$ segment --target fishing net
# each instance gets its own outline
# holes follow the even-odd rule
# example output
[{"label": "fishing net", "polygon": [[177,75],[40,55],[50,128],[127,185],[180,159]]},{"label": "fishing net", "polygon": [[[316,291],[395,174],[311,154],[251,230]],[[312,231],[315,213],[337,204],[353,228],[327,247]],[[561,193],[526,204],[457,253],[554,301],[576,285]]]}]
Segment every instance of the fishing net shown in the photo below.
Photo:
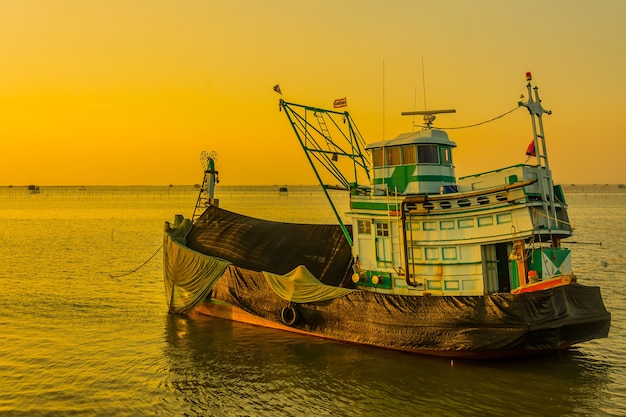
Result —
[{"label": "fishing net", "polygon": [[[255,271],[265,271],[283,276],[301,265],[322,282],[334,286],[339,286],[351,273],[352,256],[351,249],[340,227],[335,225],[299,224],[268,221],[240,215],[211,205],[196,221],[187,236],[187,246],[196,251],[207,255],[224,259],[239,267]],[[347,230],[351,232],[350,225]]]},{"label": "fishing net", "polygon": [[281,275],[264,272],[265,277],[275,293],[285,300],[299,303],[308,302],[325,301],[345,295],[353,291],[350,289],[326,285],[322,283],[303,266],[300,266],[285,275]]},{"label": "fishing net", "polygon": [[[603,306],[599,288],[573,284],[544,291],[513,295],[509,293],[492,294],[481,297],[469,296],[411,296],[389,295],[363,291],[353,291],[342,296],[325,301],[294,303],[280,297],[260,272],[251,271],[229,265],[212,290],[211,299],[275,323],[283,323],[295,329],[324,337],[389,348],[450,356],[473,357],[498,357],[556,349],[596,338],[607,337],[610,324],[610,315]],[[286,308],[291,308],[294,314],[287,323],[283,314]]]}]

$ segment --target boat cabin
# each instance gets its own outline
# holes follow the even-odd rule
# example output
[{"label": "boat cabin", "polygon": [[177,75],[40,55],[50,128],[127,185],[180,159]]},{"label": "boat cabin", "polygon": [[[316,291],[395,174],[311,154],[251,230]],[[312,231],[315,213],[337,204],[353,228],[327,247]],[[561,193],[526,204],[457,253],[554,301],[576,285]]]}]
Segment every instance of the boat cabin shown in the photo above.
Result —
[{"label": "boat cabin", "polygon": [[457,144],[449,138],[446,132],[435,129],[426,129],[420,131],[402,134],[393,139],[370,144],[365,149],[370,152],[373,169],[373,177],[372,182],[375,194],[381,195],[387,193],[408,195],[413,194],[436,194],[456,191],[456,179],[452,153]]}]

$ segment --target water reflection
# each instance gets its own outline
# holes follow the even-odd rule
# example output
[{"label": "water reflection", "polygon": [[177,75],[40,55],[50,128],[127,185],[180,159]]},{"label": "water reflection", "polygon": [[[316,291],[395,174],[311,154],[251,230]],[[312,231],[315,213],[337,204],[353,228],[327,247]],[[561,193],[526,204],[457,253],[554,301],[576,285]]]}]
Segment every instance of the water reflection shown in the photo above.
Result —
[{"label": "water reflection", "polygon": [[576,350],[557,355],[531,359],[481,362],[432,358],[331,341],[200,316],[168,315],[166,330],[166,357],[169,363],[168,386],[179,393],[182,409],[191,414],[233,415],[298,415],[304,413],[322,415],[443,415],[447,416],[498,415],[570,416],[595,414],[600,410],[612,414],[605,406],[612,403],[607,386],[612,382],[612,373],[608,362]]}]

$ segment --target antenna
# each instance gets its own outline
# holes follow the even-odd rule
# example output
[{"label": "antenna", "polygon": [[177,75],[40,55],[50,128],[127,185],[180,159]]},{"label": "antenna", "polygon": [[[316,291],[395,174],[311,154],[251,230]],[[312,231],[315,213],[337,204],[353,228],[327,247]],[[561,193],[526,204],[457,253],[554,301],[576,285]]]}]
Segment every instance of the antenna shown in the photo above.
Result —
[{"label": "antenna", "polygon": [[382,138],[384,141],[385,137],[385,62],[383,58],[382,65]]},{"label": "antenna", "polygon": [[[417,92],[417,85],[414,90],[414,104],[413,108],[414,112],[416,110]],[[413,127],[413,131],[415,128],[415,119],[414,117],[412,123]]]},{"label": "antenna", "polygon": [[[424,59],[422,55],[421,60],[422,79],[423,93],[424,109],[426,109],[427,108],[426,103],[426,99],[425,80]],[[417,86],[415,87],[414,100],[414,111],[416,110],[417,92]],[[413,128],[414,130],[416,125],[415,122],[415,118],[414,116],[412,123]]]},{"label": "antenna", "polygon": [[422,55],[422,78],[423,86],[424,104],[424,109],[426,109],[427,108],[426,103],[426,97],[425,80],[425,76],[424,63],[424,59]]},{"label": "antenna", "polygon": [[418,111],[402,112],[400,115],[405,116],[424,115],[424,122],[426,125],[426,129],[431,129],[433,123],[436,118],[436,114],[451,113],[456,113],[456,109],[444,109],[440,110],[430,110]]}]

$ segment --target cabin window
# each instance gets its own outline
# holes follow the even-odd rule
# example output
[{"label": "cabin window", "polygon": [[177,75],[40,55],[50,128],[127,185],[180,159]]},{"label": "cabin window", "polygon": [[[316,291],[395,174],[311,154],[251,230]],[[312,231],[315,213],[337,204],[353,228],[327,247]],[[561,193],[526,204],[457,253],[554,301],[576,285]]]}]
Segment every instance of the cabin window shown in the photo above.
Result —
[{"label": "cabin window", "polygon": [[437,145],[431,144],[422,144],[417,146],[418,162],[422,163],[439,164],[439,156],[438,149]]},{"label": "cabin window", "polygon": [[441,161],[442,165],[452,165],[452,155],[451,148],[447,147],[442,147],[441,150]]},{"label": "cabin window", "polygon": [[388,237],[389,235],[389,225],[386,223],[376,223],[376,236],[379,237]]},{"label": "cabin window", "polygon": [[403,147],[402,145],[402,150],[403,164],[406,165],[415,164],[416,162],[416,150],[415,145],[404,145]]},{"label": "cabin window", "polygon": [[358,229],[358,233],[361,234],[366,234],[371,235],[371,222],[368,220],[358,220],[357,223]]},{"label": "cabin window", "polygon": [[386,148],[387,160],[387,165],[400,165],[401,163],[401,151],[400,147],[395,146],[397,147],[394,147]]},{"label": "cabin window", "polygon": [[384,157],[384,148],[377,148],[379,149],[374,149],[372,152],[372,158],[373,166],[376,167],[384,166],[385,162]]}]

